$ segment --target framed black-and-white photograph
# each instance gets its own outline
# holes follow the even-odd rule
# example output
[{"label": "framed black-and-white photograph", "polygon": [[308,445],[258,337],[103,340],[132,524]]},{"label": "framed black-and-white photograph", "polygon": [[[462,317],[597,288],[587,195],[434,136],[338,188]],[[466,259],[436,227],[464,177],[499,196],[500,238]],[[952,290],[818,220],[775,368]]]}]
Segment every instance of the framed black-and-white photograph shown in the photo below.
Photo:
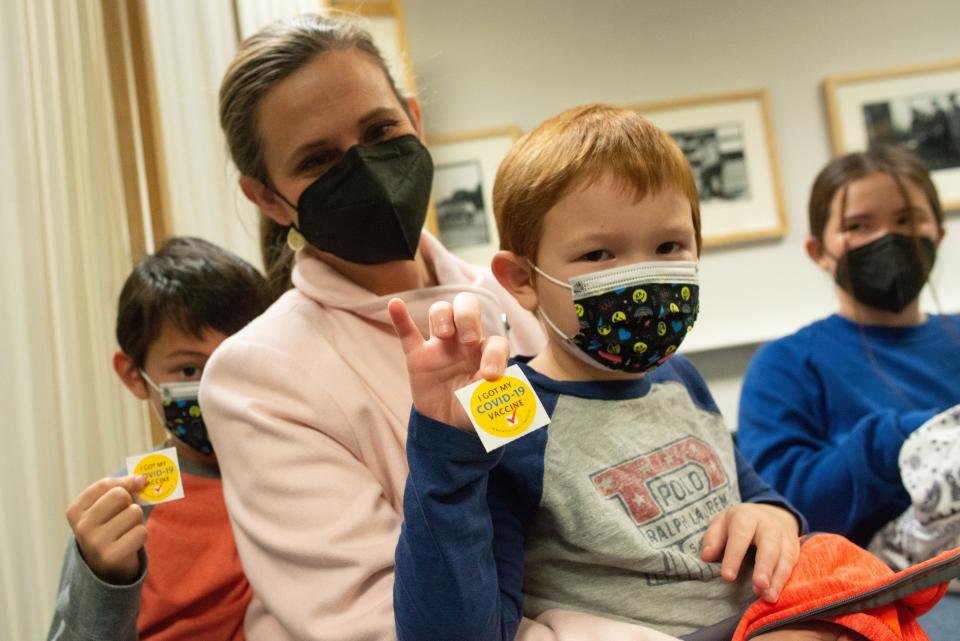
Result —
[{"label": "framed black-and-white photograph", "polygon": [[482,173],[480,161],[476,159],[439,164],[435,166],[433,194],[438,228],[441,240],[446,247],[453,250],[480,245],[489,245],[491,233],[484,196]]},{"label": "framed black-and-white photograph", "polygon": [[766,91],[752,91],[636,105],[632,107],[671,135],[683,151],[689,161],[699,190],[704,244],[708,246],[782,236],[786,230],[786,216],[783,202],[778,163]]},{"label": "framed black-and-white photograph", "polygon": [[681,148],[690,162],[697,181],[701,203],[743,200],[750,200],[750,187],[746,169],[743,133],[740,123],[732,122],[699,129],[675,131],[669,132]]},{"label": "framed black-and-white photograph", "polygon": [[919,155],[929,167],[945,209],[960,209],[960,59],[947,62],[828,77],[824,82],[824,91],[828,107],[834,152],[838,155],[867,148],[872,144],[884,143],[902,145]]},{"label": "framed black-and-white photograph", "polygon": [[446,247],[465,260],[474,264],[487,265],[500,246],[492,206],[492,188],[499,164],[519,136],[519,130],[512,126],[484,130],[428,137],[428,145],[434,162],[433,203],[433,214],[428,226]]}]

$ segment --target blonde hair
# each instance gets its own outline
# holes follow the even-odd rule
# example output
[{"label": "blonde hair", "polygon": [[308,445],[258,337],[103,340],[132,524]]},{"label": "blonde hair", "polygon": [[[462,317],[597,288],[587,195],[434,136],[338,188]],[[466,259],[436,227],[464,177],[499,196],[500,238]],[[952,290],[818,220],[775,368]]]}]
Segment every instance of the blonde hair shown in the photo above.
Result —
[{"label": "blonde hair", "polygon": [[[394,94],[407,115],[411,116],[408,104],[389,72],[386,62],[370,35],[355,18],[344,15],[303,14],[292,18],[277,21],[265,27],[242,42],[221,83],[219,95],[219,119],[231,157],[241,174],[253,177],[271,187],[272,182],[263,161],[262,144],[258,120],[258,108],[263,98],[272,88],[318,56],[331,51],[355,49],[368,55],[382,70]],[[286,228],[265,217],[260,226],[261,252],[271,290],[277,295],[289,288],[293,254],[286,244]]]},{"label": "blonde hair", "polygon": [[535,262],[545,214],[565,195],[606,175],[612,175],[634,189],[638,200],[671,187],[679,190],[690,202],[698,252],[702,246],[698,191],[688,161],[674,141],[665,133],[634,111],[601,104],[591,104],[567,110],[547,120],[519,139],[499,167],[493,191],[494,209],[502,248]]}]

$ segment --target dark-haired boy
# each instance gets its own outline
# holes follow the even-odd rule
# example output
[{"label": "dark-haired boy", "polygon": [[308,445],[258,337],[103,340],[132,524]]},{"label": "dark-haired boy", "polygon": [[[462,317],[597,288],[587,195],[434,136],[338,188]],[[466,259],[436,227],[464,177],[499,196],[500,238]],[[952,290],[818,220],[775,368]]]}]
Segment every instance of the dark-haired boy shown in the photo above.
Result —
[{"label": "dark-haired boy", "polygon": [[[199,238],[170,238],[157,252],[142,259],[129,275],[120,294],[116,330],[119,347],[113,358],[114,369],[125,386],[159,413],[171,435],[163,447],[176,447],[186,500],[142,508],[134,502],[134,495],[144,487],[143,476],[119,476],[101,479],[83,490],[65,512],[72,531],[65,558],[49,640],[99,640],[194,639],[235,641],[243,639],[243,620],[252,591],[241,569],[224,503],[218,465],[196,402],[202,367],[220,343],[265,310],[270,303],[266,282],[256,269],[231,253]],[[162,408],[161,395],[174,389],[184,402],[184,421]]]}]

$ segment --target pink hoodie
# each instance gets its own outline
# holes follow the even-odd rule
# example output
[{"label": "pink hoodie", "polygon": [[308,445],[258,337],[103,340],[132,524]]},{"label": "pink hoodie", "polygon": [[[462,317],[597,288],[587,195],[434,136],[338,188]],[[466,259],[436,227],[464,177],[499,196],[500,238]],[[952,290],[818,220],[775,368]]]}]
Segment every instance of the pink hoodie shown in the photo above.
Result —
[{"label": "pink hoodie", "polygon": [[[402,500],[407,471],[405,440],[411,402],[404,357],[385,308],[391,296],[378,296],[344,278],[306,249],[300,252],[293,276],[295,288],[280,298],[265,314],[223,343],[205,368],[200,402],[220,462],[225,497],[243,566],[255,593],[246,617],[246,637],[249,641],[318,640],[386,640],[395,638],[392,604],[394,554],[402,518]],[[513,353],[535,354],[545,342],[539,324],[483,269],[468,265],[448,252],[438,241],[424,232],[419,251],[433,267],[440,286],[400,293],[424,333],[429,305],[466,290],[479,296],[486,333],[502,333],[501,309],[508,315]],[[580,614],[551,612],[539,622],[525,622],[519,637],[528,640],[590,638],[604,625],[620,639],[667,639],[644,629]]]}]

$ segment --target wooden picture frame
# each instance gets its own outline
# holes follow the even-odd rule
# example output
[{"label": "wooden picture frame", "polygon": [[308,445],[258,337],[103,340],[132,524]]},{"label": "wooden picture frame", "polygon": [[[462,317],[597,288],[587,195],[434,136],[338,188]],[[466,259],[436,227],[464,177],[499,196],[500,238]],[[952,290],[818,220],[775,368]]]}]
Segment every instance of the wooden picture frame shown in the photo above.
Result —
[{"label": "wooden picture frame", "polygon": [[823,86],[829,120],[834,155],[863,150],[875,143],[889,143],[903,145],[918,154],[928,165],[944,209],[960,209],[960,58],[947,61],[826,77]]},{"label": "wooden picture frame", "polygon": [[521,133],[518,127],[511,125],[480,130],[431,136],[427,136],[427,144],[434,162],[432,221],[428,221],[428,226],[448,249],[468,262],[486,266],[500,247],[492,204],[492,189],[498,166]]},{"label": "wooden picture frame", "polygon": [[690,161],[701,196],[701,218],[704,247],[782,237],[786,233],[787,223],[778,158],[767,90],[753,90],[647,103],[629,106],[672,135]]}]

